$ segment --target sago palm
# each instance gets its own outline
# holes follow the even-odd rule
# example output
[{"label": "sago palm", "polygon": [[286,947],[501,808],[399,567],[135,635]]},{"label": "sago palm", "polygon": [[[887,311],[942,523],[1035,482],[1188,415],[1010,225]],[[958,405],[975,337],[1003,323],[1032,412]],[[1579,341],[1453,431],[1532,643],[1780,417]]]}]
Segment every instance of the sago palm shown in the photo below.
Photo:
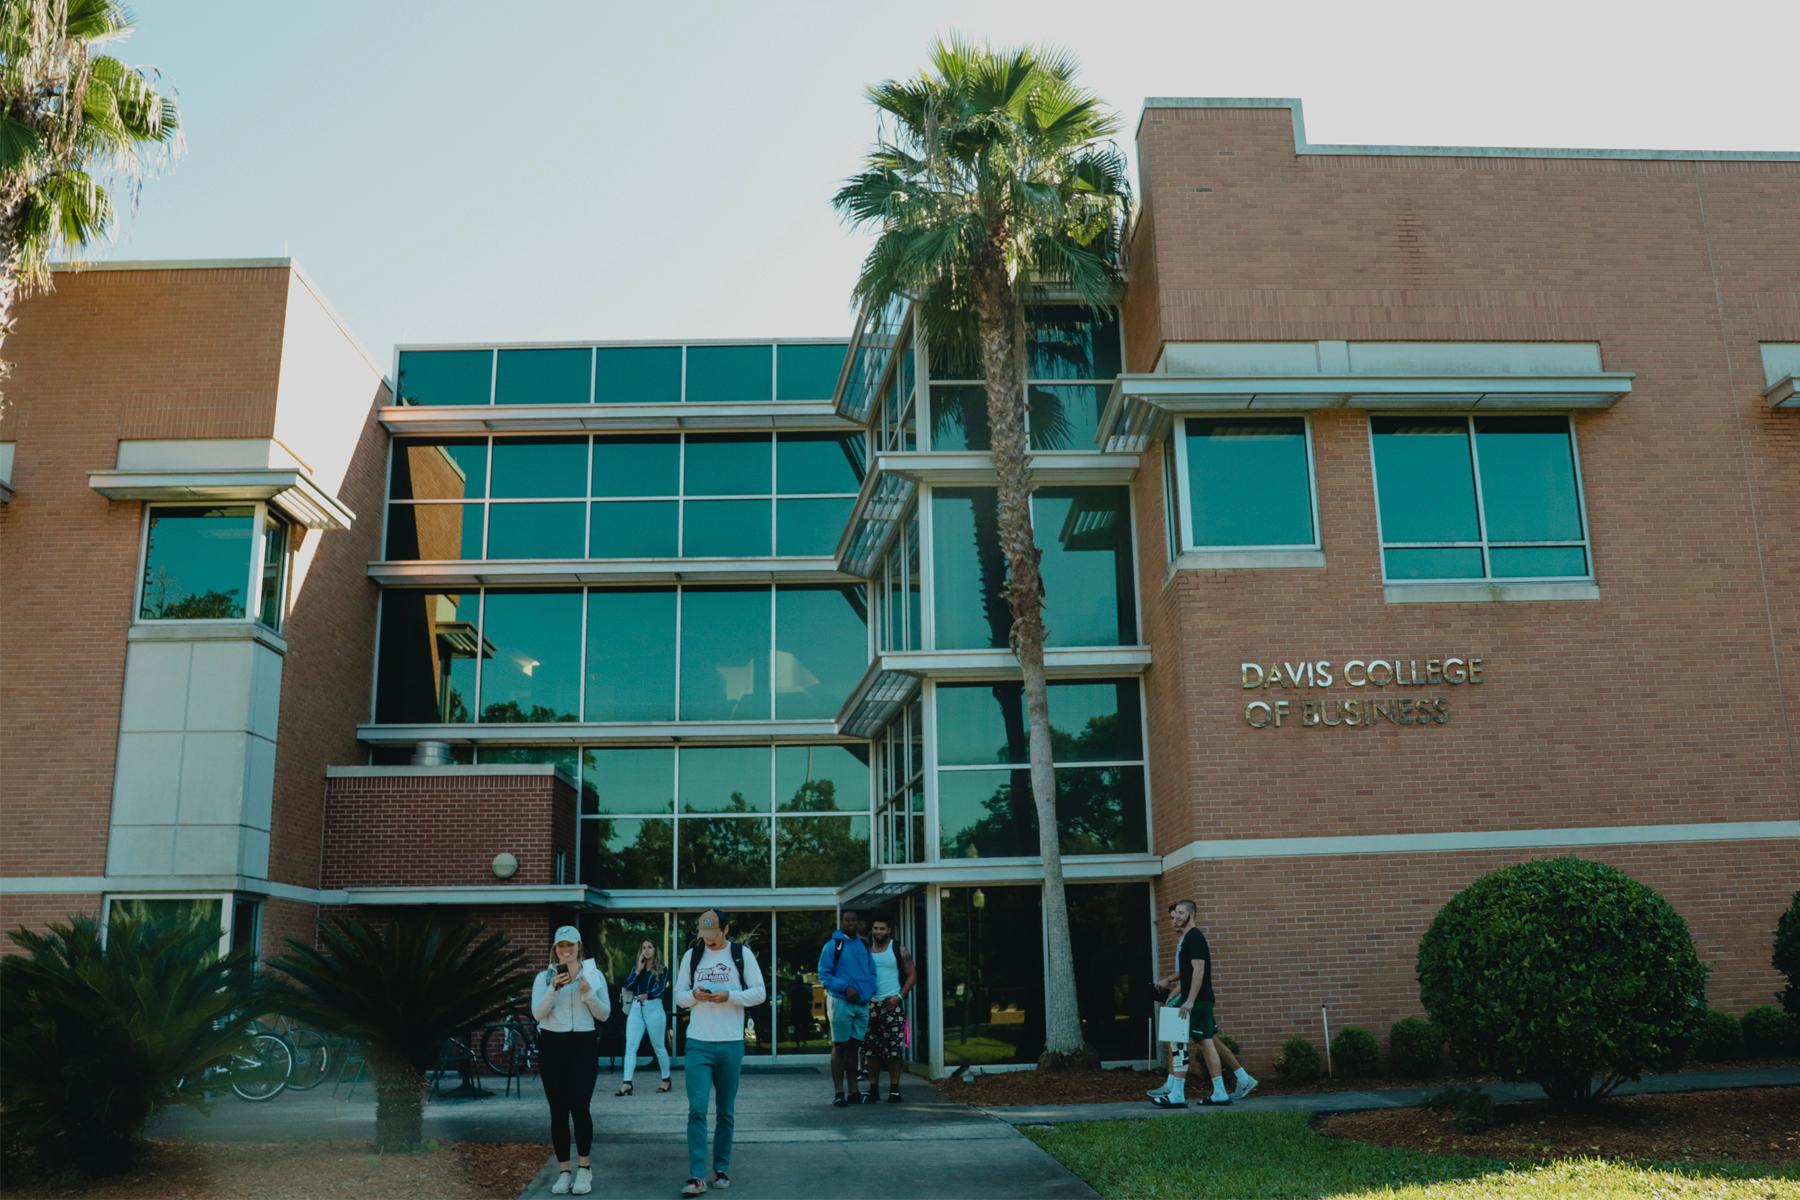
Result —
[{"label": "sago palm", "polygon": [[130,190],[179,148],[180,127],[175,103],[157,91],[154,75],[98,51],[128,35],[133,23],[118,0],[0,0],[0,345],[11,329],[14,305],[21,295],[48,285],[50,259],[56,251],[77,251],[114,231],[115,204],[102,180],[116,180]]},{"label": "sago palm", "polygon": [[1020,664],[1026,700],[1031,787],[1045,876],[1044,900],[1048,937],[1045,1066],[1084,1058],[1058,836],[1044,657],[1043,585],[1029,506],[1031,483],[1024,401],[1027,348],[1025,306],[1031,298],[1068,294],[1096,309],[1116,301],[1121,283],[1121,243],[1129,197],[1123,158],[1111,140],[1117,119],[1075,81],[1076,63],[1064,53],[1034,48],[1000,50],[951,38],[936,46],[929,70],[914,79],[882,82],[867,91],[881,118],[881,129],[861,171],[843,184],[833,204],[854,225],[874,228],[879,236],[860,271],[855,299],[870,308],[908,297],[935,346],[977,356],[984,375],[1011,620],[1009,640]]},{"label": "sago palm", "polygon": [[376,1081],[378,1149],[403,1150],[418,1147],[422,1132],[422,1110],[427,1071],[436,1063],[440,1042],[485,1024],[520,1003],[531,985],[524,951],[510,947],[503,932],[480,937],[483,927],[473,922],[444,932],[411,918],[379,927],[356,921],[336,921],[321,929],[319,947],[288,938],[286,954],[269,964],[277,977],[270,1004],[293,1018],[362,1044]]}]

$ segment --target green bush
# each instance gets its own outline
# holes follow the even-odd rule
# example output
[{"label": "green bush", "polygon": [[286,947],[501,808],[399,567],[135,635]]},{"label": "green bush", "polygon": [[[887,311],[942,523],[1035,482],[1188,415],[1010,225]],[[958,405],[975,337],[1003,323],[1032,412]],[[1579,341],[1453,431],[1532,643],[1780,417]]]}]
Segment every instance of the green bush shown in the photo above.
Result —
[{"label": "green bush", "polygon": [[204,1067],[244,1047],[255,1004],[247,951],[219,958],[217,926],[185,924],[172,927],[132,916],[120,906],[103,940],[99,924],[88,916],[52,926],[42,935],[18,928],[9,935],[23,954],[0,957],[0,1101],[8,1152],[44,1170],[100,1174],[124,1170],[135,1160],[137,1134],[158,1109],[177,1103],[205,1105],[197,1095],[177,1089],[178,1080],[200,1077]]},{"label": "green bush", "polygon": [[1443,1031],[1433,1021],[1410,1016],[1394,1023],[1390,1031],[1390,1059],[1395,1073],[1412,1078],[1425,1078],[1437,1073],[1441,1066],[1445,1041]]},{"label": "green bush", "polygon": [[1287,1040],[1278,1053],[1274,1063],[1277,1074],[1286,1081],[1294,1083],[1305,1083],[1315,1081],[1322,1075],[1323,1065],[1319,1051],[1305,1038],[1296,1036]]},{"label": "green bush", "polygon": [[1445,1088],[1426,1097],[1420,1103],[1420,1107],[1428,1110],[1453,1112],[1452,1122],[1459,1131],[1468,1134],[1478,1133],[1497,1126],[1501,1120],[1499,1108],[1489,1095],[1478,1086]]},{"label": "green bush", "polygon": [[1800,1052],[1800,1022],[1783,1010],[1772,1005],[1763,1005],[1750,1009],[1742,1020],[1742,1040],[1744,1053],[1752,1058],[1777,1057]]},{"label": "green bush", "polygon": [[1707,1012],[1699,1029],[1694,1046],[1694,1058],[1706,1062],[1720,1062],[1738,1058],[1742,1055],[1743,1041],[1740,1021],[1733,1015],[1714,1009]]},{"label": "green bush", "polygon": [[1796,1020],[1800,1020],[1800,891],[1796,891],[1789,907],[1779,920],[1775,932],[1772,965],[1786,977],[1787,983],[1778,998],[1785,1011]]},{"label": "green bush", "polygon": [[1346,1026],[1333,1037],[1331,1044],[1331,1060],[1334,1074],[1339,1077],[1349,1078],[1362,1077],[1377,1074],[1379,1067],[1379,1052],[1377,1040],[1372,1032],[1361,1027]]},{"label": "green bush", "polygon": [[1690,1050],[1704,1012],[1705,966],[1700,962],[1684,919],[1660,895],[1611,867],[1571,857],[1522,863],[1486,875],[1447,902],[1419,945],[1418,970],[1423,1006],[1446,1033],[1459,1064],[1508,1079],[1536,1081],[1557,1106],[1601,1099],[1627,1080],[1678,1065]]}]

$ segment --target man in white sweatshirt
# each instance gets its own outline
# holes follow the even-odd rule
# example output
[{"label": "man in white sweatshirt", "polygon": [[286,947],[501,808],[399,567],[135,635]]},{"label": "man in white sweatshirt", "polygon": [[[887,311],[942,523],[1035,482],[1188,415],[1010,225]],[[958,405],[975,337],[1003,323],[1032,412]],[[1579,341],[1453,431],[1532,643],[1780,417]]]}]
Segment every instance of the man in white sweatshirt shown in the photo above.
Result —
[{"label": "man in white sweatshirt", "polygon": [[689,1111],[687,1127],[690,1173],[681,1195],[697,1197],[708,1189],[706,1119],[710,1095],[716,1092],[718,1111],[713,1141],[711,1187],[729,1189],[735,1102],[744,1051],[745,1009],[765,1002],[766,986],[759,964],[749,948],[728,939],[729,925],[717,909],[706,909],[698,918],[699,944],[685,952],[675,978],[675,1004],[691,1011],[685,1045],[685,1075]]}]

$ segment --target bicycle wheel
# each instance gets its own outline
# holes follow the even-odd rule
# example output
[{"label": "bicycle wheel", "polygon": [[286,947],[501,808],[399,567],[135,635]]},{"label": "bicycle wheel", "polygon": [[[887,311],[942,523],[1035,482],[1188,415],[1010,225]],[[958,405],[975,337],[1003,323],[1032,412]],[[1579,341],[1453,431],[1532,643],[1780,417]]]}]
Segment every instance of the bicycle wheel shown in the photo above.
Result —
[{"label": "bicycle wheel", "polygon": [[490,1069],[502,1077],[518,1076],[530,1070],[535,1062],[534,1046],[527,1030],[517,1022],[509,1021],[502,1024],[489,1027],[484,1031],[481,1046],[481,1056]]},{"label": "bicycle wheel", "polygon": [[329,1042],[322,1034],[310,1029],[294,1026],[289,1029],[288,1038],[293,1054],[293,1069],[286,1086],[297,1091],[309,1090],[323,1081],[328,1073],[331,1059]]},{"label": "bicycle wheel", "polygon": [[268,1101],[286,1089],[294,1065],[294,1053],[286,1040],[274,1034],[262,1033],[251,1038],[249,1053],[232,1056],[229,1075],[231,1090],[241,1099],[252,1102]]}]

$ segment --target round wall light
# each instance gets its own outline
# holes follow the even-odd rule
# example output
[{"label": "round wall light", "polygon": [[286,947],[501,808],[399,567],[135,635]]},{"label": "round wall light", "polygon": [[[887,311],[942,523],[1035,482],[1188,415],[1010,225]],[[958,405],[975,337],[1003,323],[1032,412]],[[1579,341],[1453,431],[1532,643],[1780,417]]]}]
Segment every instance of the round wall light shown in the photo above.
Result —
[{"label": "round wall light", "polygon": [[496,855],[492,862],[492,871],[495,877],[502,880],[509,879],[517,873],[519,864],[517,858],[511,853],[503,852]]}]

